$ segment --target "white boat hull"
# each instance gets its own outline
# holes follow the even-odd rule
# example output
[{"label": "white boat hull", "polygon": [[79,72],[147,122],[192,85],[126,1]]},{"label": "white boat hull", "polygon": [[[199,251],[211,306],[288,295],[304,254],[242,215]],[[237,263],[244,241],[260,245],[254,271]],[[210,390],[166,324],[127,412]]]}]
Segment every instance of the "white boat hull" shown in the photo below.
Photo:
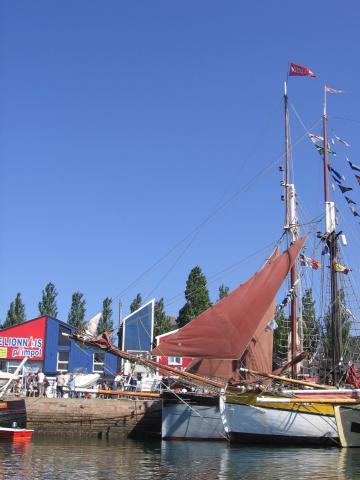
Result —
[{"label": "white boat hull", "polygon": [[271,443],[276,442],[286,444],[323,444],[338,445],[338,432],[334,416],[285,410],[278,408],[268,408],[264,406],[251,405],[238,403],[239,404],[226,403],[224,397],[221,397],[220,402],[221,415],[226,433],[230,441],[245,443]]},{"label": "white boat hull", "polygon": [[342,447],[360,447],[360,411],[359,406],[335,406],[335,416],[339,433],[340,441]]},{"label": "white boat hull", "polygon": [[226,440],[226,437],[220,413],[219,402],[218,397],[215,402],[210,402],[205,398],[203,403],[201,398],[197,398],[195,403],[188,397],[181,396],[182,400],[174,396],[173,399],[163,400],[162,417],[162,439],[215,440]]}]

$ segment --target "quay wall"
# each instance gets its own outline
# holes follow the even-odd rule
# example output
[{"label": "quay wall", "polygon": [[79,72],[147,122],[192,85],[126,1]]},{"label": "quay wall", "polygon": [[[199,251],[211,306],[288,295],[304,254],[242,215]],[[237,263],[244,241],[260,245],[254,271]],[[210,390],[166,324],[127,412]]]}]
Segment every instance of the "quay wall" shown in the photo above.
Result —
[{"label": "quay wall", "polygon": [[162,405],[161,400],[127,399],[100,399],[40,398],[26,398],[27,420],[27,428],[34,429],[35,434],[46,435],[75,436],[90,436],[99,438],[120,437],[135,437],[160,436],[161,428],[161,413]]}]

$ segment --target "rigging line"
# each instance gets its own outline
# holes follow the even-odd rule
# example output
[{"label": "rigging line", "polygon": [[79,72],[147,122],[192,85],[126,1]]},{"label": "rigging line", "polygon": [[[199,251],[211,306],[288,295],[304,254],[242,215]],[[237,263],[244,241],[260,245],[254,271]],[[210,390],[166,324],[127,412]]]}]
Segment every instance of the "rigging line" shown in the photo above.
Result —
[{"label": "rigging line", "polygon": [[[246,190],[259,178],[264,175],[275,165],[285,156],[285,151],[275,157],[266,167],[259,172],[253,177],[244,185],[231,196],[219,209],[220,210],[224,209],[227,205],[233,201],[239,194]],[[293,144],[292,149],[300,143],[306,136],[306,134],[302,134]],[[322,120],[320,119],[315,122],[311,127],[312,128],[318,124]]]},{"label": "rigging line", "polygon": [[[245,258],[214,274],[208,278],[207,284],[211,284],[221,278],[228,273],[228,271],[232,272],[253,258],[261,254],[270,247],[276,246],[280,242],[273,242],[263,247],[254,253],[253,253]],[[168,306],[172,304],[177,300],[184,295],[183,291],[176,294],[172,297],[166,302],[165,306]],[[189,291],[189,296],[191,297],[195,291],[193,292]]]},{"label": "rigging line", "polygon": [[322,214],[318,216],[313,218],[313,219],[307,222],[301,223],[303,222],[299,222],[298,224],[300,227],[304,227],[310,225],[310,226],[314,226],[322,222],[322,221],[325,216],[325,214]]},{"label": "rigging line", "polygon": [[[161,384],[166,390],[170,392],[181,402],[185,404],[187,408],[188,408],[197,415],[206,423],[210,423],[210,420],[209,420],[205,417],[197,410],[193,407],[192,407],[190,403],[187,402],[183,399],[173,390],[161,380]],[[198,385],[189,381],[187,382],[191,385],[195,385],[195,387],[198,387]],[[221,433],[221,437],[222,436],[226,439],[227,439],[226,435],[223,433]]]},{"label": "rigging line", "polygon": [[[307,128],[305,124],[302,120],[299,114],[292,103],[290,103],[290,105],[296,116],[299,122],[304,129],[307,135],[311,132],[307,129]],[[311,128],[313,128],[312,126]]]},{"label": "rigging line", "polygon": [[[148,293],[147,298],[151,296],[157,289],[171,272],[172,271],[194,242],[198,235],[200,234],[201,230],[197,230],[199,231],[195,232],[193,237],[178,256],[170,267],[161,278],[152,290]],[[216,208],[221,208],[221,201],[219,201],[213,212],[215,215],[216,211]],[[207,219],[209,223],[212,217],[211,216]],[[205,224],[202,226],[204,227],[207,225]]]},{"label": "rigging line", "polygon": [[[166,258],[179,246],[187,239],[206,226],[206,225],[214,216],[222,211],[236,199],[240,193],[245,191],[259,178],[264,175],[276,164],[284,157],[285,153],[283,152],[275,157],[266,167],[259,172],[225,201],[222,205],[216,206],[203,222],[202,222],[173,247],[157,261],[149,267],[124,289],[112,299],[116,300],[126,293],[144,277],[148,273]],[[292,149],[296,146],[305,138],[306,134],[302,134],[293,144]],[[321,119],[314,122],[316,123],[310,127],[312,128],[318,124],[321,120]]]},{"label": "rigging line", "polygon": [[[205,225],[212,215],[214,215],[226,196],[231,187],[237,180],[240,176],[243,170],[246,163],[252,156],[258,144],[265,134],[270,125],[271,125],[268,119],[264,128],[245,156],[245,158],[241,166],[240,170],[228,187],[227,187],[210,213],[204,220],[180,241],[176,243],[174,247],[173,247],[157,261],[147,269],[140,275],[127,287],[118,294],[114,299],[115,300],[124,294],[136,284],[148,273],[166,258],[179,246],[186,240],[194,234],[197,234],[198,229],[201,229]],[[273,115],[273,111],[269,117]]]},{"label": "rigging line", "polygon": [[[351,232],[353,233],[354,231],[352,227],[351,222],[350,223],[345,215],[344,215],[342,210],[337,207],[338,209],[338,211],[344,222],[348,227]],[[358,298],[360,298],[359,292],[360,292],[359,286],[356,279],[355,275],[352,274],[351,277],[356,288],[357,299]],[[342,249],[341,253],[342,255],[346,261],[347,263],[347,259]],[[354,236],[356,241],[359,243],[358,240],[354,234]]]},{"label": "rigging line", "polygon": [[342,120],[356,123],[360,123],[360,120],[356,119],[354,119],[338,116],[332,116],[329,118],[333,119]]},{"label": "rigging line", "polygon": [[344,214],[342,209],[337,205],[336,207],[342,219],[347,226],[351,233],[351,235],[354,239],[356,243],[359,243],[359,235],[353,227],[352,222],[349,222],[347,216],[345,215]]},{"label": "rigging line", "polygon": [[[217,273],[210,277],[209,282],[209,283],[213,283],[222,279],[226,276],[233,273],[235,271],[242,265],[246,262],[244,261],[240,262],[238,262]],[[257,257],[258,256],[269,247],[272,247],[272,251],[278,244],[279,243],[272,243],[262,249],[262,251],[258,253]],[[258,269],[260,270],[263,266],[263,265]],[[253,257],[255,257],[256,256],[254,254]]]},{"label": "rigging line", "polygon": [[181,259],[189,249],[194,242],[197,237],[200,233],[200,229],[193,237],[180,253],[170,267],[151,290],[147,295],[146,298],[149,298],[157,289],[167,277],[179,262]]},{"label": "rigging line", "polygon": [[[254,154],[256,148],[264,136],[270,125],[271,125],[269,121],[273,114],[273,111],[265,123],[265,126],[260,134],[244,156],[244,159],[237,174],[233,178],[229,185],[224,191],[224,192],[215,206],[214,210],[219,207],[232,187],[238,180],[244,170],[245,166]],[[282,102],[282,96],[280,99],[280,105]]]},{"label": "rigging line", "polygon": [[[247,190],[252,184],[256,180],[267,173],[285,154],[284,152],[277,157],[271,162],[261,171],[251,179],[250,179],[248,183],[238,190],[226,201],[222,205],[218,205],[213,212],[202,225],[202,229],[208,223],[212,220],[215,215],[225,209],[228,205],[234,201],[239,194]],[[200,229],[194,237],[181,253],[165,274],[151,291],[149,294],[150,296],[156,290],[165,279],[168,275],[173,269],[181,258],[192,244],[196,237],[200,233]],[[291,150],[307,135],[302,135],[293,145]],[[315,123],[317,124],[320,120]]]},{"label": "rigging line", "polygon": [[[306,217],[309,218],[311,218],[311,216],[310,212],[307,207],[305,202],[300,194],[297,191],[296,195],[296,199],[298,204],[302,210],[302,214]],[[325,212],[323,208],[321,210],[322,213],[320,213],[314,217],[315,219],[318,218],[320,219],[325,217]]]},{"label": "rigging line", "polygon": [[[258,250],[258,251],[239,261],[212,275],[207,278],[207,285],[211,284],[223,277],[234,272],[238,268],[242,265],[247,262],[251,259],[259,255],[270,247],[272,247],[278,244],[273,242],[264,247]],[[167,306],[173,303],[173,301],[183,296],[184,292],[183,291],[170,298],[166,305]],[[189,291],[189,295],[191,298],[192,293]]]}]

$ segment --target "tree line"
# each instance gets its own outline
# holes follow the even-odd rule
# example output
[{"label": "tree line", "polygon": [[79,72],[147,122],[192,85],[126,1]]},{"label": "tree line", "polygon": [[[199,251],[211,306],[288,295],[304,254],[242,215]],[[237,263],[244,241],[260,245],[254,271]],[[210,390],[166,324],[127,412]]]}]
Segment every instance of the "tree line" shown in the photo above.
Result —
[{"label": "tree line", "polygon": [[[172,317],[165,312],[165,302],[163,296],[155,302],[154,317],[154,337],[166,333],[176,328],[181,328],[212,305],[207,285],[207,280],[200,267],[196,266],[189,272],[184,293],[185,297],[185,303],[180,309],[176,318]],[[330,355],[331,346],[329,342],[331,325],[330,324],[330,310],[326,313],[323,323],[317,316],[312,289],[308,288],[304,293],[302,300],[303,349],[308,352],[311,358],[318,351],[320,337],[324,338],[322,356],[326,358]],[[289,318],[284,315],[283,309],[277,307],[277,314],[275,318],[277,326],[274,332],[274,356],[281,356],[283,349],[288,347]],[[67,320],[68,324],[81,331],[84,327],[86,310],[86,302],[83,294],[77,291],[72,294],[71,305]],[[56,318],[58,313],[56,301],[58,294],[54,284],[49,282],[42,292],[41,300],[38,305],[40,315],[44,315]],[[7,328],[21,323],[26,320],[25,307],[22,301],[21,293],[17,293],[15,300],[11,302],[5,321],[0,328]],[[112,331],[114,327],[113,320],[112,299],[107,297],[103,300],[101,316],[96,334],[101,334],[106,331]],[[344,294],[341,290],[339,302],[341,313],[342,336],[344,345],[349,346],[350,328],[350,312],[344,308]],[[130,313],[136,311],[142,304],[142,294],[138,292],[130,305]],[[217,302],[229,294],[229,288],[223,284],[219,286]]]},{"label": "tree line", "polygon": [[[207,280],[200,267],[196,266],[190,272],[186,283],[185,294],[185,303],[174,322],[172,317],[165,312],[165,301],[163,297],[155,302],[154,315],[154,335],[157,336],[183,326],[195,317],[212,305],[207,286]],[[84,327],[86,311],[86,301],[82,292],[77,291],[72,294],[70,310],[68,314],[67,323],[79,331]],[[41,295],[41,299],[38,305],[39,312],[41,316],[48,316],[56,318],[58,314],[57,301],[58,292],[54,284],[49,282],[45,287]],[[17,293],[15,300],[11,302],[7,314],[6,319],[0,326],[1,329],[8,328],[22,323],[26,321],[25,305],[22,300],[21,293]],[[103,300],[101,316],[98,326],[97,335],[107,331],[112,331],[114,327],[112,306],[113,302],[111,298],[107,297]],[[130,313],[136,311],[142,304],[142,297],[141,293],[137,293],[130,305]],[[218,301],[229,293],[229,288],[222,284],[219,288],[219,292]]]},{"label": "tree line", "polygon": [[[67,321],[69,325],[79,330],[84,326],[86,310],[86,301],[83,294],[77,291],[73,293]],[[42,292],[41,300],[38,304],[38,308],[40,316],[48,316],[56,319],[58,314],[57,301],[58,292],[54,284],[49,282]],[[0,328],[3,329],[15,326],[26,321],[25,306],[21,297],[21,293],[17,293],[15,300],[11,302],[7,313],[6,320],[1,324]],[[104,299],[102,306],[102,313],[98,328],[98,335],[107,330],[111,331],[113,328],[112,314],[113,315],[111,305],[113,301],[108,297]]]}]

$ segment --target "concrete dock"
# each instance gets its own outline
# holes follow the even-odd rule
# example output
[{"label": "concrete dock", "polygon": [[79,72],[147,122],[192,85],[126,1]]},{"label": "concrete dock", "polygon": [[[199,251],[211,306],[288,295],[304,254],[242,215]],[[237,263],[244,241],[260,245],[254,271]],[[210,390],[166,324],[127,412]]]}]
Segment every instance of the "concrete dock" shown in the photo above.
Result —
[{"label": "concrete dock", "polygon": [[27,418],[27,427],[33,429],[36,434],[72,436],[91,436],[100,438],[119,437],[135,437],[160,436],[161,428],[161,400],[127,399],[100,399],[38,398],[26,398]]}]

